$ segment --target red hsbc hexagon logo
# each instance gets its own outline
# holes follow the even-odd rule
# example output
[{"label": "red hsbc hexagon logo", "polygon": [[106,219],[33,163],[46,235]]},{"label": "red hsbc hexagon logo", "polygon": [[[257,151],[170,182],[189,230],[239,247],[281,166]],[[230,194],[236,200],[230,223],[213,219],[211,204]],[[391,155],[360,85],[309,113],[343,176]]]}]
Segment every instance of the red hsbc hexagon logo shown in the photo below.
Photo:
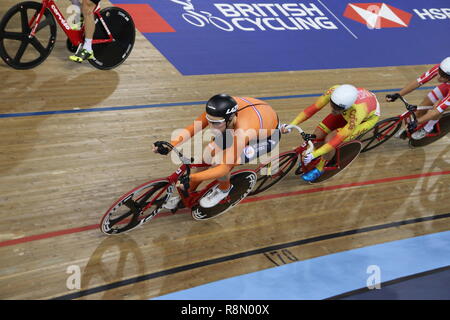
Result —
[{"label": "red hsbc hexagon logo", "polygon": [[384,3],[349,3],[346,8],[344,15],[345,17],[366,25],[368,28],[372,29],[391,28],[408,27],[410,21],[413,15],[409,13]]}]

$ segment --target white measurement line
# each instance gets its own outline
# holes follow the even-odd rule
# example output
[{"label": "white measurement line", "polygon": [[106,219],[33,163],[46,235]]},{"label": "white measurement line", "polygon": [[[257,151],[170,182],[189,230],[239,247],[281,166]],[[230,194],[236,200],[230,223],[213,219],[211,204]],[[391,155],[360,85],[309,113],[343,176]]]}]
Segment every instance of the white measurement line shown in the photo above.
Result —
[{"label": "white measurement line", "polygon": [[358,37],[335,15],[334,14],[328,7],[323,4],[321,0],[318,0],[319,3],[335,18],[350,34],[356,39],[358,39]]}]

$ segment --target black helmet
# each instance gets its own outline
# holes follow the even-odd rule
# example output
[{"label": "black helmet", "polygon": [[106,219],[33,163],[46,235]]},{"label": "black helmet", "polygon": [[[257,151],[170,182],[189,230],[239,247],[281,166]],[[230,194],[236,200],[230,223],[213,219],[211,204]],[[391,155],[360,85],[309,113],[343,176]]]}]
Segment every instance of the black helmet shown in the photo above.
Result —
[{"label": "black helmet", "polygon": [[219,94],[210,98],[206,104],[206,113],[211,116],[220,117],[224,118],[227,123],[232,116],[236,113],[238,109],[238,105],[234,98],[226,94]]}]

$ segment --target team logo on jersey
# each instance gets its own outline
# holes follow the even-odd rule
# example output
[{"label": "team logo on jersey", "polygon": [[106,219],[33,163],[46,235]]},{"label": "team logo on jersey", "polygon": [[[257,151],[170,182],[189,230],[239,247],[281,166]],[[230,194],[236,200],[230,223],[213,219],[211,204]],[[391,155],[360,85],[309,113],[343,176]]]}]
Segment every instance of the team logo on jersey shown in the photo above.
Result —
[{"label": "team logo on jersey", "polygon": [[368,28],[372,29],[391,28],[408,27],[412,15],[409,13],[384,3],[349,3],[346,8],[344,15],[345,17],[366,25]]}]

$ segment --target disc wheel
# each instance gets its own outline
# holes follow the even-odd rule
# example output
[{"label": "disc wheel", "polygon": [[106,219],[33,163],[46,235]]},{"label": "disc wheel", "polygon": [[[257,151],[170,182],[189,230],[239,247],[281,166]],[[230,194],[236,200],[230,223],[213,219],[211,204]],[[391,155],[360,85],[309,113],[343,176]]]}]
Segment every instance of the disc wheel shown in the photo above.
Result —
[{"label": "disc wheel", "polygon": [[[135,26],[131,17],[126,11],[121,8],[115,7],[109,7],[101,10],[100,13],[107,27],[111,33],[113,38],[112,42],[99,43],[92,46],[95,59],[87,60],[95,67],[102,70],[106,70],[115,68],[121,64],[127,59],[133,48],[135,40]],[[109,36],[101,21],[97,17],[96,22],[96,26],[94,34],[94,40],[109,39]]]},{"label": "disc wheel", "polygon": [[57,32],[57,28],[55,20],[51,13],[48,9],[45,10],[38,26],[34,37],[30,37],[31,30],[34,26],[34,23],[43,5],[36,2],[28,1],[19,3],[9,9],[0,22],[0,55],[6,64],[16,69],[30,69],[35,67],[42,63],[50,54],[54,46]]},{"label": "disc wheel", "polygon": [[439,121],[440,133],[439,135],[431,136],[418,140],[415,140],[411,138],[409,140],[409,145],[412,147],[422,147],[430,144],[438,140],[447,135],[450,131],[450,113],[447,113],[443,115]]}]

